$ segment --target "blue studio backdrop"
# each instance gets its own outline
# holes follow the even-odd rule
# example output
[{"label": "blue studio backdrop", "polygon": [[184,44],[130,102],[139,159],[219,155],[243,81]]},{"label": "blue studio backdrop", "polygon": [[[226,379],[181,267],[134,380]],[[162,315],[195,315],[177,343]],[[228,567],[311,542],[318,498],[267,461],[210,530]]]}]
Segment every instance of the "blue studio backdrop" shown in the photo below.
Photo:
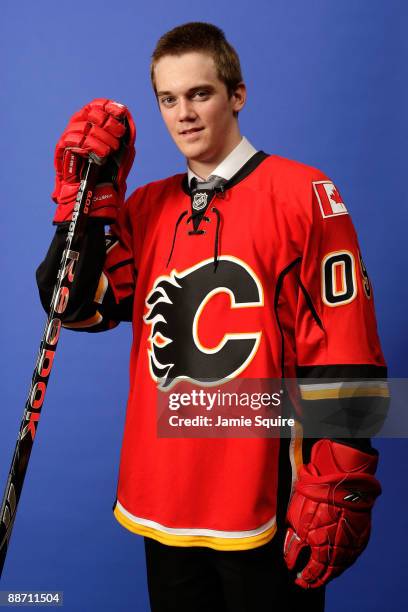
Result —
[{"label": "blue studio backdrop", "polygon": [[[210,21],[222,27],[239,53],[250,97],[241,117],[242,132],[259,148],[316,166],[335,180],[355,222],[367,268],[374,286],[380,333],[391,376],[408,376],[407,339],[406,227],[408,216],[406,191],[407,91],[405,68],[407,57],[407,4],[402,0],[252,0],[207,0],[156,0],[152,3],[133,0],[105,1],[2,0],[0,48],[2,72],[0,125],[2,210],[1,291],[1,374],[0,487],[5,483],[44,322],[33,275],[55,231],[52,226],[53,148],[70,115],[94,97],[109,97],[129,105],[138,127],[136,160],[128,182],[129,192],[140,184],[184,170],[184,163],[163,126],[149,81],[149,57],[159,36],[176,25],[191,20]],[[114,331],[92,335],[63,331],[19,508],[0,590],[64,590],[64,608],[70,611],[148,611],[142,539],[125,531],[112,516],[128,385],[128,358],[131,339],[130,324],[123,324]],[[339,612],[345,608],[362,612],[402,609],[407,602],[406,557],[407,532],[406,440],[377,440],[375,444],[381,453],[379,476],[384,488],[374,511],[374,528],[369,546],[357,563],[328,587],[327,611]]]}]

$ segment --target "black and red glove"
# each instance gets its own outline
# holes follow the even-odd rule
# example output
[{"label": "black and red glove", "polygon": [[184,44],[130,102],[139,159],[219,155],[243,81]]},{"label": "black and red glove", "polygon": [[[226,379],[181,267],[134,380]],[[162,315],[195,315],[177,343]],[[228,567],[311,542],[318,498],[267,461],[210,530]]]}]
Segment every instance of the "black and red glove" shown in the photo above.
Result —
[{"label": "black and red glove", "polygon": [[371,528],[371,509],[377,496],[381,493],[381,486],[374,476],[378,458],[377,454],[369,454],[352,447],[326,439],[322,439],[313,445],[310,463],[301,467],[293,496],[290,501],[287,514],[287,521],[289,525],[284,542],[284,554],[287,566],[291,570],[295,568],[302,550],[309,546],[310,556],[305,566],[297,575],[296,584],[304,588],[314,588],[322,586],[349,567],[357,558],[367,545]]},{"label": "black and red glove", "polygon": [[94,100],[73,115],[56,146],[54,161],[56,172],[56,180],[52,198],[58,204],[53,223],[60,223],[70,221],[87,156],[92,155],[96,161],[104,161],[100,174],[99,182],[95,190],[90,216],[99,217],[107,221],[114,221],[118,210],[124,200],[126,189],[126,180],[135,156],[135,125],[127,107],[111,100],[102,98]]}]

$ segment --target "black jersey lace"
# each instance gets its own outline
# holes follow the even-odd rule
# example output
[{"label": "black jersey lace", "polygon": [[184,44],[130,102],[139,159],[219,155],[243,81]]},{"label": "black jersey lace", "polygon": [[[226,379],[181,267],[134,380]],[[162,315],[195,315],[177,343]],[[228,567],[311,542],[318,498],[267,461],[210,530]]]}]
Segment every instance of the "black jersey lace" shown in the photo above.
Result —
[{"label": "black jersey lace", "polygon": [[[217,270],[219,258],[219,245],[221,221],[221,214],[219,209],[215,206],[211,206],[211,202],[207,210],[209,210],[215,214],[216,218],[216,226],[214,242],[214,273]],[[201,235],[206,233],[204,229],[195,228],[194,221],[198,218],[208,223],[210,222],[210,218],[202,211],[195,211],[188,216],[185,224],[192,223],[194,228],[188,231],[188,235]],[[166,266],[167,268],[169,266],[175,247],[178,230],[181,222],[190,212],[186,210],[181,213],[176,222],[173,237],[172,244]],[[214,196],[220,198],[224,198],[225,194],[223,185],[220,185],[214,188]]]}]

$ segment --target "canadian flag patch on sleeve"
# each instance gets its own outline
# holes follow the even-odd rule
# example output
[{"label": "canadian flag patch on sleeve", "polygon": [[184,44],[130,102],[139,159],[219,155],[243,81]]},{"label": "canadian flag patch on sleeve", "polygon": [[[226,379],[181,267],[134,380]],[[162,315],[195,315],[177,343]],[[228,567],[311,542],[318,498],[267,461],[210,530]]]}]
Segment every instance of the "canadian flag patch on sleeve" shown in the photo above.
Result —
[{"label": "canadian flag patch on sleeve", "polygon": [[313,181],[313,187],[323,218],[331,217],[341,215],[348,214],[347,209],[336,186],[331,181],[325,180],[320,181]]}]

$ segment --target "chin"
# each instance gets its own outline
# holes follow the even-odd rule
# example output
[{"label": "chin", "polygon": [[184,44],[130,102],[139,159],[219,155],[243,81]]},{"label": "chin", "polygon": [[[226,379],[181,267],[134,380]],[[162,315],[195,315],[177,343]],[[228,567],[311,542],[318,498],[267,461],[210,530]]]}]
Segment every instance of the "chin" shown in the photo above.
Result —
[{"label": "chin", "polygon": [[181,153],[188,159],[199,161],[201,161],[206,152],[206,150],[201,147],[183,147],[181,148],[180,149]]},{"label": "chin", "polygon": [[200,160],[208,155],[209,151],[208,146],[201,142],[191,143],[179,142],[181,143],[177,143],[180,151],[187,159]]}]

